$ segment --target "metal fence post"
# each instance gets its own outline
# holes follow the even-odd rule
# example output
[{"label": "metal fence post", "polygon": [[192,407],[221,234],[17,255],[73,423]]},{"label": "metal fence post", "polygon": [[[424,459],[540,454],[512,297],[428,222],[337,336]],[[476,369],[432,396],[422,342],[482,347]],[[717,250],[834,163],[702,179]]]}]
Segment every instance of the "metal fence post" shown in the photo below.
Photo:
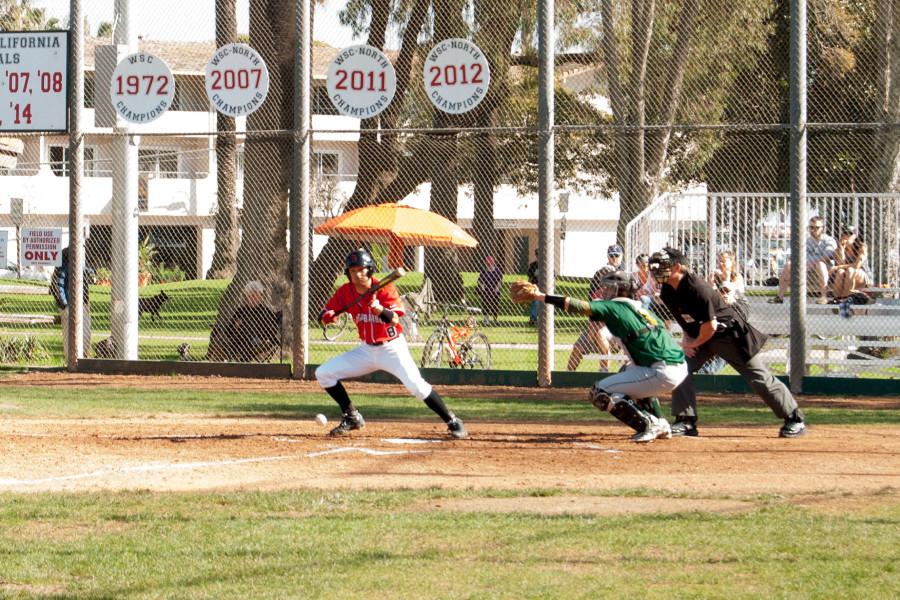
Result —
[{"label": "metal fence post", "polygon": [[806,0],[792,0],[790,11],[791,28],[790,33],[790,186],[791,228],[791,288],[790,317],[791,325],[790,348],[790,388],[793,393],[802,393],[806,366],[806,276],[807,268],[805,251],[807,210],[807,154],[806,121],[807,117],[806,74],[807,43],[806,14]]},{"label": "metal fence post", "polygon": [[[554,56],[554,0],[538,0],[538,28],[540,64],[539,83],[539,156],[538,160],[539,180],[538,244],[540,249],[539,284],[547,294],[554,293],[555,261],[554,228],[552,206],[554,175],[554,83],[555,79]],[[538,385],[545,388],[551,385],[551,375],[554,365],[554,350],[555,344],[553,307],[545,304],[538,325]]]},{"label": "metal fence post", "polygon": [[309,356],[309,327],[308,314],[309,299],[310,225],[310,152],[311,140],[310,129],[311,49],[310,0],[297,0],[295,8],[295,79],[297,83],[294,98],[294,114],[293,159],[291,193],[291,257],[293,270],[292,371],[294,378],[303,378]]},{"label": "metal fence post", "polygon": [[84,309],[90,309],[84,305],[84,287],[88,285],[83,276],[85,263],[84,239],[82,206],[80,201],[84,156],[84,143],[81,119],[83,110],[84,96],[84,38],[81,0],[70,0],[70,54],[72,61],[69,101],[69,159],[68,163],[69,187],[69,241],[68,268],[74,284],[72,294],[68,299],[70,308],[68,315],[70,321],[67,344],[69,351],[65,358],[67,370],[76,372],[79,358],[83,357],[89,352],[89,348],[83,348]]}]

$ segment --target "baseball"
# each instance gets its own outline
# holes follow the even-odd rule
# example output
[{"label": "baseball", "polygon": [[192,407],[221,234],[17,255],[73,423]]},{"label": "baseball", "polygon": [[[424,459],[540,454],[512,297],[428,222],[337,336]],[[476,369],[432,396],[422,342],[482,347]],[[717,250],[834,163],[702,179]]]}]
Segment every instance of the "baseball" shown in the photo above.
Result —
[{"label": "baseball", "polygon": [[315,419],[318,424],[322,426],[326,425],[327,423],[327,418],[323,413],[322,415],[321,413],[316,415]]}]

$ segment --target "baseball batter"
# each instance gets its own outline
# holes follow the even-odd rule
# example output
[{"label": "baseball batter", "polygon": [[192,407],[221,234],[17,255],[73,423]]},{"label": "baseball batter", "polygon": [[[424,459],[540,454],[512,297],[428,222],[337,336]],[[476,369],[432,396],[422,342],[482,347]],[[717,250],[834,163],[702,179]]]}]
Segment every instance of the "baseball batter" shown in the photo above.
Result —
[{"label": "baseball batter", "polygon": [[338,289],[328,301],[320,316],[322,324],[333,322],[340,312],[346,311],[354,320],[362,343],[354,349],[330,359],[315,371],[317,381],[342,409],[342,421],[329,434],[333,436],[342,436],[365,426],[364,418],[353,405],[341,381],[381,370],[394,375],[417,399],[422,400],[446,423],[451,436],[458,439],[468,437],[463,422],[448,410],[440,395],[422,377],[410,353],[399,318],[405,313],[398,292],[391,283],[372,293],[372,289],[378,286],[378,280],[372,277],[374,262],[367,250],[359,249],[347,255],[345,273],[349,281]]},{"label": "baseball batter", "polygon": [[656,396],[671,393],[688,375],[684,353],[657,319],[633,298],[638,287],[628,274],[618,271],[607,275],[601,280],[602,298],[588,302],[568,297],[546,295],[530,283],[534,289],[524,294],[522,299],[515,298],[522,286],[516,281],[511,288],[514,301],[525,301],[530,298],[556,306],[568,312],[586,315],[592,321],[603,322],[628,355],[631,362],[624,370],[596,382],[589,392],[589,398],[594,406],[611,414],[638,432],[630,439],[636,442],[649,442],[655,439],[671,437],[670,425],[660,414]]}]

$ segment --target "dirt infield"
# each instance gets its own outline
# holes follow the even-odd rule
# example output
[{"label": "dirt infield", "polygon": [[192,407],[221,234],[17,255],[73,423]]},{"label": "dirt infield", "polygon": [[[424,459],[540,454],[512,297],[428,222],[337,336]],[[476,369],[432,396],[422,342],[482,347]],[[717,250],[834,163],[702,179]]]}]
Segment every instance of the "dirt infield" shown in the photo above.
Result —
[{"label": "dirt infield", "polygon": [[[194,491],[229,490],[408,488],[501,489],[618,490],[650,489],[705,496],[712,510],[734,510],[736,499],[752,500],[762,494],[839,497],[846,494],[890,494],[900,487],[900,426],[812,426],[808,435],[794,440],[777,439],[777,423],[762,427],[703,426],[702,437],[661,440],[644,446],[627,442],[627,430],[607,419],[587,424],[521,424],[469,421],[470,439],[450,441],[435,421],[374,421],[348,439],[330,439],[315,421],[160,414],[135,418],[22,418],[15,415],[15,398],[1,392],[8,385],[84,387],[108,386],[150,388],[181,386],[190,389],[292,391],[316,390],[314,383],[184,377],[120,377],[43,373],[5,377],[0,389],[0,492],[115,490]],[[542,397],[552,392],[537,389],[453,387],[441,390],[448,396]],[[803,403],[900,408],[897,398],[852,400],[808,399]],[[371,385],[366,391],[400,394],[398,386]],[[554,396],[582,397],[583,390],[554,390]],[[704,398],[702,402],[754,402],[732,398]]]}]

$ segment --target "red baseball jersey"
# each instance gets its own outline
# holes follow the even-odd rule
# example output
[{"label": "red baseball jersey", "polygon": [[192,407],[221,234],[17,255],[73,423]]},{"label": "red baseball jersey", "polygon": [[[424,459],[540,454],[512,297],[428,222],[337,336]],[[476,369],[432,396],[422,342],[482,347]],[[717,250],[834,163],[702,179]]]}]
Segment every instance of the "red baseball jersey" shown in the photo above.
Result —
[{"label": "red baseball jersey", "polygon": [[[361,340],[370,344],[392,340],[400,335],[403,330],[399,323],[393,324],[384,323],[371,309],[369,305],[369,298],[365,298],[358,303],[350,307],[346,312],[351,315],[358,329],[358,334]],[[386,309],[391,310],[399,317],[405,314],[399,295],[393,284],[389,284],[375,293],[379,303]],[[360,295],[355,290],[352,284],[348,282],[339,288],[326,304],[324,309],[336,311],[358,299]],[[372,278],[372,287],[378,285],[378,279]]]}]

